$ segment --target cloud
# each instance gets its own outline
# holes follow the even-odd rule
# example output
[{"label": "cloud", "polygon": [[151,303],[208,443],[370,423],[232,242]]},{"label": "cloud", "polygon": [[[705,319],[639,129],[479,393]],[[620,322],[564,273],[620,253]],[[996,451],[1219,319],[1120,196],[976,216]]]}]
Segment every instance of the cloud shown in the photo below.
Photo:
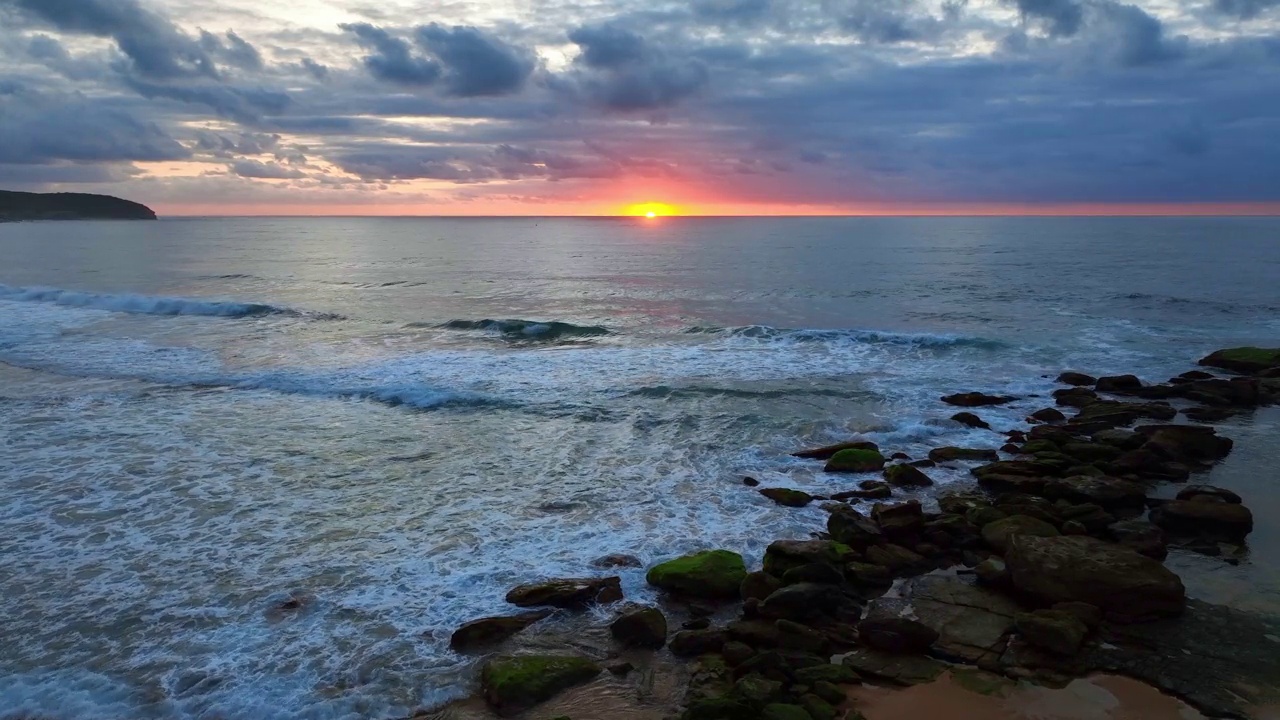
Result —
[{"label": "cloud", "polygon": [[409,43],[403,39],[392,35],[382,28],[366,23],[350,23],[339,26],[344,30],[354,35],[359,43],[374,53],[363,58],[363,63],[373,77],[386,82],[408,86],[421,87],[433,85],[440,77],[442,70],[439,64],[432,59],[415,55]]},{"label": "cloud", "polygon": [[231,172],[240,177],[258,179],[300,179],[308,177],[300,170],[276,163],[267,163],[254,160],[239,160],[230,165]]},{"label": "cloud", "polygon": [[1062,37],[1075,35],[1079,30],[1083,22],[1084,12],[1082,5],[1076,0],[1014,0],[1021,17],[1045,21],[1050,35]]},{"label": "cloud", "polygon": [[569,39],[579,46],[581,52],[575,62],[579,70],[564,87],[573,88],[591,102],[607,109],[626,112],[669,108],[707,88],[710,77],[706,64],[693,57],[673,57],[665,50],[650,44],[638,34],[613,25],[582,26],[569,34]]},{"label": "cloud", "polygon": [[285,92],[259,87],[237,87],[218,84],[173,84],[153,83],[137,78],[128,77],[124,79],[128,86],[144,97],[151,99],[166,99],[211,108],[218,116],[250,124],[256,123],[265,115],[277,115],[282,113],[291,105],[291,97]]},{"label": "cloud", "polygon": [[1246,20],[1253,19],[1272,8],[1280,6],[1280,0],[1214,0],[1213,7],[1217,12]]},{"label": "cloud", "polygon": [[1110,49],[1112,55],[1119,64],[1130,67],[1149,65],[1181,57],[1185,51],[1185,39],[1169,40],[1165,35],[1162,23],[1137,6],[1110,2],[1097,4],[1096,11],[1100,14],[1102,29],[1102,44]]},{"label": "cloud", "polygon": [[213,59],[200,43],[183,32],[165,18],[141,7],[137,0],[2,0],[6,4],[17,9],[29,17],[67,33],[82,34],[113,39],[119,49],[127,58],[133,70],[144,77],[155,79],[169,79],[199,77],[217,77],[217,70]]},{"label": "cloud", "polygon": [[447,28],[434,23],[418,29],[416,34],[419,44],[430,51],[445,68],[443,80],[448,94],[463,97],[496,96],[519,92],[535,67],[534,55],[530,52],[513,46],[471,27],[459,27]]},{"label": "cloud", "polygon": [[123,110],[78,96],[54,97],[27,91],[19,91],[0,96],[0,163],[17,164],[48,164],[67,161],[80,163],[178,160],[190,157],[190,151],[154,123],[142,120]]},{"label": "cloud", "polygon": [[212,56],[219,58],[226,64],[246,70],[259,71],[264,68],[264,63],[261,53],[251,44],[244,40],[232,30],[228,30],[225,34],[225,41],[217,36],[206,31],[202,31],[200,41],[202,48]]},{"label": "cloud", "polygon": [[300,67],[314,79],[319,81],[323,81],[328,79],[330,72],[329,67],[317,62],[309,57],[305,57],[300,62]]}]

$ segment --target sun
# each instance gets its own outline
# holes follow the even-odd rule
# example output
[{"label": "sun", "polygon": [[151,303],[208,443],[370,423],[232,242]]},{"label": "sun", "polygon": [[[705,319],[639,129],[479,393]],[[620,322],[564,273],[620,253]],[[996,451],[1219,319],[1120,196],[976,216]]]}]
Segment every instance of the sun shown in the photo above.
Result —
[{"label": "sun", "polygon": [[680,209],[670,204],[654,202],[648,202],[630,205],[624,208],[620,214],[627,216],[651,219],[681,214]]},{"label": "sun", "polygon": [[657,215],[656,211],[650,210],[646,212],[646,217],[650,219],[653,219],[657,217]]}]

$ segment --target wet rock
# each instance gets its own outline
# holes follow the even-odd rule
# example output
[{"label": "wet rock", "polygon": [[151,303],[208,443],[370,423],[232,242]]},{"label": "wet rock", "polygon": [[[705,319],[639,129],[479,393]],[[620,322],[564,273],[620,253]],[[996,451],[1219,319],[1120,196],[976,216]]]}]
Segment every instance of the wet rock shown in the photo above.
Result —
[{"label": "wet rock", "polygon": [[519,614],[515,616],[482,618],[463,624],[451,635],[450,648],[457,652],[470,652],[502,642],[552,614],[553,609]]},{"label": "wet rock", "polygon": [[621,661],[608,664],[605,668],[609,673],[615,676],[622,677],[626,676],[636,668],[631,662]]},{"label": "wet rock", "polygon": [[782,586],[781,579],[763,571],[755,571],[746,575],[740,586],[740,595],[744,600],[751,599],[763,600]]},{"label": "wet rock", "polygon": [[773,593],[760,604],[760,612],[766,617],[796,620],[803,620],[830,613],[847,603],[847,599],[837,587],[828,584],[806,583],[799,583],[781,588]]},{"label": "wet rock", "polygon": [[802,491],[792,489],[776,488],[768,488],[759,490],[760,494],[779,505],[787,507],[804,507],[813,502],[814,497]]},{"label": "wet rock", "polygon": [[977,429],[991,429],[990,425],[976,414],[968,412],[962,412],[956,414],[951,417],[952,420],[967,427]]},{"label": "wet rock", "polygon": [[757,703],[763,703],[781,694],[783,682],[770,680],[757,673],[751,673],[739,679],[734,685],[734,693],[738,696]]},{"label": "wet rock", "polygon": [[622,614],[610,626],[612,636],[624,645],[631,647],[660,648],[666,643],[667,631],[667,620],[661,611],[655,608],[646,608]]},{"label": "wet rock", "polygon": [[688,597],[711,599],[736,599],[742,582],[747,575],[743,559],[739,554],[724,550],[711,550],[684,556],[652,567],[645,576],[649,584],[665,591]]},{"label": "wet rock", "polygon": [[1056,603],[1051,609],[1055,611],[1067,613],[1075,617],[1091,631],[1099,627],[1103,618],[1102,611],[1097,607],[1087,603],[1075,602]]},{"label": "wet rock", "polygon": [[865,589],[883,588],[892,585],[893,573],[885,566],[876,564],[855,562],[845,565],[845,576],[848,582],[858,588]]},{"label": "wet rock", "polygon": [[1146,488],[1136,483],[1109,477],[1087,476],[1049,479],[1043,490],[1045,497],[1079,503],[1091,503],[1104,507],[1140,507],[1146,498]]},{"label": "wet rock", "polygon": [[885,469],[884,474],[886,482],[891,486],[904,487],[928,487],[934,484],[933,480],[922,471],[909,465],[894,465]]},{"label": "wet rock", "polygon": [[784,575],[782,579],[784,586],[805,582],[811,583],[840,584],[844,582],[844,576],[835,566],[825,563],[814,563],[790,569]]},{"label": "wet rock", "polygon": [[762,720],[816,720],[804,708],[796,705],[775,703],[766,705],[759,716]]},{"label": "wet rock", "polygon": [[830,703],[813,692],[802,696],[800,702],[801,705],[813,720],[836,720],[838,710]]},{"label": "wet rock", "polygon": [[735,667],[745,662],[755,655],[756,651],[752,646],[740,641],[731,641],[724,644],[721,650],[721,654],[730,665]]},{"label": "wet rock", "polygon": [[1081,373],[1068,371],[1063,373],[1057,378],[1057,382],[1064,384],[1075,386],[1087,386],[1091,387],[1097,383],[1096,377]]},{"label": "wet rock", "polygon": [[1234,444],[1231,439],[1217,436],[1215,428],[1210,427],[1183,425],[1152,425],[1137,427],[1134,431],[1148,438],[1141,448],[1176,461],[1210,462],[1222,459],[1229,454]]},{"label": "wet rock", "polygon": [[1015,534],[1010,538],[1005,556],[1013,584],[1021,591],[1050,603],[1073,601],[1085,602],[1100,607],[1109,619],[1120,622],[1132,622],[1177,615],[1185,608],[1185,590],[1179,577],[1158,562],[1127,548],[1086,537],[1042,537],[1026,534]]},{"label": "wet rock", "polygon": [[1158,560],[1163,560],[1168,556],[1167,542],[1164,532],[1158,527],[1144,520],[1125,520],[1112,524],[1108,529],[1109,534],[1117,543],[1143,555]]},{"label": "wet rock", "polygon": [[1181,489],[1176,496],[1176,500],[1193,501],[1206,499],[1234,504],[1242,504],[1242,498],[1236,493],[1227,489],[1206,485],[1192,485]]},{"label": "wet rock", "polygon": [[971,508],[965,515],[966,519],[972,524],[980,529],[989,524],[1006,518],[1007,514],[1002,511],[989,506]]},{"label": "wet rock", "polygon": [[901,609],[898,615],[907,615],[938,632],[940,637],[933,645],[933,655],[971,664],[986,664],[994,661],[1003,652],[1008,634],[1013,628],[1015,615],[1021,611],[1017,603],[998,592],[979,586],[970,580],[936,575],[926,575],[906,582],[901,591],[902,599],[884,598],[873,603],[873,613],[888,612],[881,604],[898,603]]},{"label": "wet rock", "polygon": [[924,459],[912,461],[906,464],[919,468],[929,468],[937,466],[937,462],[927,458]]},{"label": "wet rock", "polygon": [[[871,545],[879,544],[885,540],[884,533],[879,524],[851,507],[844,506],[834,509],[828,518],[827,531],[834,540],[851,548],[860,551]],[[766,570],[768,561],[768,553],[766,553]]]},{"label": "wet rock", "polygon": [[887,459],[876,450],[864,449],[847,449],[842,450],[831,456],[824,468],[824,472],[839,473],[877,472],[883,469]]},{"label": "wet rock", "polygon": [[1267,349],[1252,347],[1242,347],[1229,349],[1219,350],[1200,360],[1199,365],[1218,368],[1246,374],[1255,374],[1275,367],[1280,366],[1280,349]]},{"label": "wet rock", "polygon": [[1130,392],[1141,389],[1143,385],[1142,381],[1137,377],[1133,375],[1121,375],[1117,376],[1100,377],[1095,384],[1095,388],[1098,392],[1117,393],[1123,393]]},{"label": "wet rock", "polygon": [[1022,450],[1018,445],[1011,443],[1005,445],[1000,448],[1000,452],[1011,454],[1017,454]]},{"label": "wet rock", "polygon": [[890,653],[903,654],[917,654],[926,652],[939,638],[939,633],[932,628],[917,621],[901,617],[881,617],[869,616],[858,625],[859,636],[863,644],[874,649]]},{"label": "wet rock", "polygon": [[601,667],[587,658],[568,656],[523,655],[495,657],[484,664],[481,674],[481,685],[486,702],[502,717],[517,714],[548,700],[566,689],[588,682],[601,672]]},{"label": "wet rock", "polygon": [[1055,423],[1064,422],[1066,418],[1065,414],[1055,408],[1044,408],[1031,414],[1029,418],[1045,423]]},{"label": "wet rock", "polygon": [[1253,515],[1245,506],[1222,501],[1218,499],[1205,500],[1205,495],[1194,501],[1177,500],[1163,504],[1151,511],[1150,518],[1152,523],[1173,534],[1202,536],[1212,538],[1219,538],[1233,542],[1241,542],[1253,529]]},{"label": "wet rock", "polygon": [[1120,456],[1121,450],[1109,445],[1098,443],[1077,442],[1079,443],[1068,443],[1062,447],[1062,453],[1077,459],[1084,463],[1109,462]]},{"label": "wet rock", "polygon": [[952,395],[941,398],[944,403],[961,407],[981,407],[1003,405],[1017,399],[1016,397],[990,395],[979,392],[972,392]]},{"label": "wet rock", "polygon": [[857,673],[847,665],[839,665],[831,663],[823,663],[796,670],[794,674],[795,682],[811,685],[824,682],[836,685],[845,685],[857,683],[860,679]]},{"label": "wet rock", "polygon": [[[789,570],[813,564],[830,564],[838,567],[844,564],[847,560],[855,558],[850,547],[839,542],[824,540],[780,540],[770,544],[766,550],[763,563],[764,572],[781,579]],[[851,507],[847,509],[855,513]]]},{"label": "wet rock", "polygon": [[793,457],[806,459],[825,460],[829,459],[839,452],[846,450],[867,450],[879,452],[879,448],[874,442],[866,441],[850,441],[797,452],[792,454]]},{"label": "wet rock", "polygon": [[751,477],[743,477],[743,484],[748,487],[758,487],[760,484],[759,480]]},{"label": "wet rock", "polygon": [[1097,400],[1098,396],[1096,392],[1088,388],[1080,387],[1075,388],[1065,389],[1054,391],[1053,395],[1057,405],[1069,407],[1083,407]]},{"label": "wet rock", "polygon": [[556,579],[518,586],[509,591],[506,597],[506,602],[523,607],[536,607],[543,606],[570,609],[582,609],[594,603],[605,604],[623,599],[619,576],[600,578]]},{"label": "wet rock", "polygon": [[1040,537],[1056,537],[1060,534],[1057,528],[1042,520],[1024,515],[1015,515],[983,526],[981,533],[983,539],[988,545],[1001,554],[1005,552],[1012,536],[1017,535],[1034,535]]},{"label": "wet rock", "polygon": [[904,547],[892,544],[885,544],[868,548],[866,553],[867,559],[871,564],[882,566],[894,575],[907,574],[928,569],[929,563],[924,557]]},{"label": "wet rock", "polygon": [[977,564],[974,568],[974,573],[978,580],[986,585],[999,588],[1007,586],[1011,580],[1005,562],[1000,557],[991,557]]},{"label": "wet rock", "polygon": [[693,618],[681,623],[681,629],[686,630],[703,630],[709,628],[711,625],[711,619],[704,617],[699,618]]},{"label": "wet rock", "polygon": [[872,508],[872,518],[883,533],[891,538],[917,533],[923,528],[924,520],[923,508],[920,502],[916,500],[911,500],[904,503],[890,505],[877,503]]},{"label": "wet rock", "polygon": [[672,653],[681,657],[692,657],[719,652],[728,640],[728,636],[724,631],[707,629],[708,630],[682,630],[671,636],[668,645]]},{"label": "wet rock", "polygon": [[856,650],[843,658],[842,663],[860,674],[903,686],[910,686],[933,682],[944,672],[947,666],[936,660],[919,656],[895,655],[868,648]]},{"label": "wet rock", "polygon": [[912,459],[910,455],[902,452],[897,452],[890,455],[890,460],[903,461],[909,461]]},{"label": "wet rock", "polygon": [[1074,655],[1079,651],[1088,632],[1088,627],[1073,614],[1055,610],[1038,610],[1032,613],[1019,614],[1016,619],[1016,629],[1024,639],[1034,645],[1061,655]]},{"label": "wet rock", "polygon": [[593,567],[605,569],[618,567],[629,568],[636,568],[643,567],[643,562],[635,556],[622,554],[611,554],[593,560],[591,564]]},{"label": "wet rock", "polygon": [[1092,438],[1095,442],[1112,446],[1124,451],[1135,450],[1146,442],[1146,438],[1130,430],[1116,429],[1111,429],[1093,433]]},{"label": "wet rock", "polygon": [[865,500],[887,499],[893,496],[892,488],[886,483],[878,481],[865,481],[860,484],[860,490],[839,493],[832,495],[832,500],[843,501],[854,499]]},{"label": "wet rock", "polygon": [[1195,422],[1208,423],[1220,422],[1237,415],[1239,411],[1231,408],[1219,407],[1190,407],[1181,411],[1187,418]]},{"label": "wet rock", "polygon": [[780,619],[775,622],[775,626],[778,631],[778,646],[784,649],[796,650],[819,655],[829,655],[831,650],[830,643],[825,635],[802,624],[784,619]]},{"label": "wet rock", "polygon": [[960,461],[999,461],[999,455],[995,449],[979,449],[950,447],[934,448],[929,453],[929,459],[938,463]]},{"label": "wet rock", "polygon": [[732,641],[744,643],[755,648],[770,648],[777,647],[781,641],[781,634],[774,622],[761,619],[753,620],[735,620],[726,626],[727,635]]}]

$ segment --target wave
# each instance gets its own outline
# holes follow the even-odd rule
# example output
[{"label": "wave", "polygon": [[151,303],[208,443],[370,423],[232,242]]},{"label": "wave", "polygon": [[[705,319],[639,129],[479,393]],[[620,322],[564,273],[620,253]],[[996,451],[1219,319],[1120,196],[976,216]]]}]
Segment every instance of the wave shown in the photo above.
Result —
[{"label": "wave", "polygon": [[1196,306],[1227,314],[1242,312],[1262,312],[1269,313],[1280,312],[1280,305],[1261,303],[1236,303],[1219,300],[1203,298],[1193,298],[1138,292],[1116,293],[1109,297],[1114,300],[1138,301],[1149,305],[1179,307],[1190,306]]},{"label": "wave", "polygon": [[909,333],[899,333],[867,330],[795,329],[777,328],[761,325],[734,327],[698,326],[685,330],[686,334],[703,334],[737,338],[777,341],[787,343],[835,343],[844,342],[864,344],[884,344],[931,348],[970,347],[984,349],[998,349],[1004,347],[1004,343],[984,338],[951,334]]},{"label": "wave", "polygon": [[[504,339],[519,340],[553,341],[558,339],[595,337],[613,335],[612,331],[602,326],[588,326],[556,321],[544,322],[518,319],[498,320],[484,319],[486,320],[451,320],[440,325],[430,326],[442,329],[464,331],[480,331],[500,334]],[[424,327],[424,325],[414,324],[409,327]]]},{"label": "wave", "polygon": [[756,389],[706,386],[679,386],[657,385],[637,389],[627,392],[625,396],[634,397],[665,399],[679,399],[699,397],[717,397],[751,399],[783,399],[797,397],[827,397],[845,399],[876,400],[879,396],[875,393],[861,389],[809,388],[798,387],[792,388]]},{"label": "wave", "polygon": [[285,315],[313,317],[319,319],[342,319],[339,315],[324,313],[307,313],[267,304],[151,296],[132,294],[105,294],[43,287],[23,288],[0,285],[0,300],[52,303],[60,306],[93,309],[114,312],[166,316],[200,316],[234,318],[260,317],[270,315]]}]

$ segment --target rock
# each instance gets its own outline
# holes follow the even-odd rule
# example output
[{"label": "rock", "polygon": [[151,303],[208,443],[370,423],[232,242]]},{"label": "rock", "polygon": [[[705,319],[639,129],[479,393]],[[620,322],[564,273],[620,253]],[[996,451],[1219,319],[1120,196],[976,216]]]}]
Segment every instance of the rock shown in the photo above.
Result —
[{"label": "rock", "polygon": [[775,703],[765,706],[760,715],[760,720],[815,720],[804,708],[796,705]]},{"label": "rock", "polygon": [[755,571],[746,575],[740,586],[740,595],[744,600],[751,599],[763,600],[782,586],[782,581],[773,575],[763,571]]},{"label": "rock", "polygon": [[760,484],[759,480],[751,477],[743,477],[743,484],[748,487],[758,487]]},{"label": "rock", "polygon": [[1030,417],[1035,420],[1046,423],[1055,423],[1064,422],[1066,418],[1065,414],[1055,408],[1044,408],[1031,414]]},{"label": "rock", "polygon": [[984,541],[991,547],[1001,554],[1005,553],[1012,536],[1022,534],[1027,534],[1039,537],[1057,537],[1060,533],[1053,525],[1033,517],[1022,515],[1015,515],[983,526],[981,533]]},{"label": "rock", "polygon": [[775,627],[778,631],[778,647],[785,649],[794,650],[821,655],[829,655],[831,650],[830,643],[826,636],[818,631],[796,622],[784,619],[780,619],[775,622]]},{"label": "rock", "polygon": [[836,720],[838,710],[833,705],[814,693],[809,693],[801,696],[801,705],[808,713],[812,720]]},{"label": "rock", "polygon": [[929,459],[937,463],[960,461],[989,461],[994,462],[999,460],[999,453],[993,449],[978,449],[951,447],[943,447],[931,450],[928,455]]},{"label": "rock", "polygon": [[1020,590],[1050,603],[1073,601],[1085,602],[1099,607],[1108,618],[1120,622],[1129,622],[1178,615],[1186,605],[1185,590],[1179,577],[1158,562],[1127,548],[1086,537],[1044,537],[1027,534],[1015,534],[1010,538],[1005,556],[1013,584]]},{"label": "rock", "polygon": [[828,584],[806,583],[799,583],[781,588],[773,593],[760,604],[760,612],[766,617],[798,620],[802,620],[827,614],[846,604],[846,600],[839,588]]},{"label": "rock", "polygon": [[1170,460],[1179,461],[1194,461],[1212,462],[1226,457],[1235,445],[1231,439],[1217,436],[1214,428],[1210,427],[1183,425],[1152,425],[1137,427],[1134,431],[1148,438],[1141,448],[1156,453]]},{"label": "rock", "polygon": [[828,564],[841,567],[847,560],[855,557],[850,547],[841,543],[827,540],[780,540],[770,544],[766,550],[763,563],[764,572],[781,579],[789,570],[812,564]]},{"label": "rock", "polygon": [[783,576],[782,581],[784,586],[805,582],[813,583],[840,584],[844,583],[844,577],[840,571],[830,564],[824,563],[815,563],[790,569]]},{"label": "rock", "polygon": [[828,460],[838,453],[845,450],[867,450],[879,453],[879,448],[875,443],[867,441],[852,441],[798,452],[791,454],[795,457],[805,459]]},{"label": "rock", "polygon": [[1068,371],[1063,373],[1057,378],[1057,382],[1064,384],[1075,386],[1092,386],[1097,383],[1097,379],[1089,375],[1077,372]]},{"label": "rock", "polygon": [[990,425],[976,414],[968,412],[961,412],[952,416],[952,420],[965,426],[970,428],[981,429],[991,429]]},{"label": "rock", "polygon": [[736,599],[742,582],[747,574],[743,560],[739,554],[724,550],[711,550],[684,556],[652,567],[645,577],[649,584],[671,593],[689,597],[712,599]]},{"label": "rock", "polygon": [[902,686],[910,686],[933,682],[944,672],[947,666],[938,661],[919,656],[895,655],[866,648],[854,651],[843,658],[842,663],[860,674],[876,678]]},{"label": "rock", "polygon": [[906,548],[891,544],[869,547],[866,553],[867,559],[870,563],[884,567],[891,573],[897,575],[927,569],[928,563],[924,557]]},{"label": "rock", "polygon": [[1116,429],[1110,429],[1101,431],[1092,435],[1094,442],[1108,445],[1118,448],[1123,451],[1135,450],[1147,441],[1145,437],[1130,430]]},{"label": "rock", "polygon": [[1043,493],[1045,497],[1080,503],[1091,503],[1104,507],[1140,507],[1146,498],[1146,488],[1136,483],[1109,477],[1085,476],[1072,477],[1051,479],[1046,483]]},{"label": "rock", "polygon": [[619,576],[601,578],[557,579],[519,586],[509,591],[506,597],[506,602],[523,607],[532,607],[545,606],[569,609],[582,609],[594,603],[605,604],[623,599]]},{"label": "rock", "polygon": [[987,395],[979,392],[971,392],[952,395],[941,398],[944,403],[962,407],[980,407],[1002,405],[1017,399],[1016,397]]},{"label": "rock", "polygon": [[1206,485],[1192,485],[1181,489],[1176,496],[1176,500],[1191,501],[1207,498],[1232,504],[1242,504],[1242,498],[1232,490]]},{"label": "rock", "polygon": [[1069,407],[1083,407],[1097,400],[1099,395],[1089,388],[1079,387],[1074,388],[1056,390],[1053,394],[1057,405]]},{"label": "rock", "polygon": [[1121,375],[1119,376],[1100,377],[1095,384],[1095,388],[1097,392],[1118,393],[1123,393],[1130,392],[1141,389],[1143,385],[1142,381],[1137,377],[1133,375]]},{"label": "rock", "polygon": [[963,579],[936,575],[925,575],[906,582],[901,589],[901,599],[882,598],[874,602],[868,616],[884,613],[893,614],[892,605],[898,605],[898,615],[907,615],[938,632],[940,638],[933,644],[931,655],[965,663],[985,665],[995,660],[1004,650],[1007,636],[1014,624],[1014,616],[1021,610],[1017,603],[1002,594]]},{"label": "rock", "polygon": [[1196,535],[1223,539],[1233,542],[1241,542],[1253,529],[1253,515],[1246,506],[1216,500],[1204,501],[1174,500],[1151,510],[1150,517],[1152,523],[1171,533],[1183,535]]},{"label": "rock", "polygon": [[734,693],[743,698],[758,703],[763,703],[781,694],[783,682],[769,680],[758,673],[751,673],[739,679],[734,686]]},{"label": "rock", "polygon": [[1186,408],[1181,411],[1187,418],[1193,421],[1203,423],[1209,423],[1220,422],[1230,418],[1240,413],[1236,409],[1220,407],[1193,407]]},{"label": "rock", "polygon": [[681,629],[686,630],[703,630],[708,629],[711,625],[711,619],[704,617],[697,618],[692,618],[681,623]]},{"label": "rock", "polygon": [[974,574],[980,582],[993,587],[1003,587],[1009,584],[1010,579],[1008,570],[1004,561],[998,557],[991,557],[974,566]]},{"label": "rock", "polygon": [[847,665],[840,665],[829,663],[824,663],[796,670],[794,674],[796,683],[812,685],[824,682],[834,685],[845,685],[857,683],[860,679],[855,671]]},{"label": "rock", "polygon": [[454,632],[450,640],[450,648],[458,652],[469,652],[499,643],[522,631],[531,625],[551,615],[554,610],[541,610],[513,616],[484,618],[465,623]]},{"label": "rock", "polygon": [[1062,452],[1085,463],[1108,462],[1116,459],[1122,454],[1121,450],[1109,445],[1098,443],[1077,442],[1065,444],[1062,448]]},{"label": "rock", "polygon": [[866,500],[888,499],[893,496],[892,488],[886,483],[878,481],[865,481],[860,484],[860,490],[837,493],[831,496],[832,500],[845,501],[853,499]]},{"label": "rock", "polygon": [[893,574],[886,566],[876,564],[855,562],[845,565],[845,575],[847,580],[856,587],[863,589],[881,588],[891,586],[893,579]]},{"label": "rock", "polygon": [[1164,532],[1157,526],[1144,520],[1125,520],[1113,524],[1108,527],[1109,534],[1117,543],[1148,557],[1158,560],[1164,560],[1168,555],[1166,538]]},{"label": "rock", "polygon": [[821,680],[812,683],[812,690],[813,694],[834,705],[839,705],[845,702],[847,699],[845,692],[839,688],[836,684]]},{"label": "rock", "polygon": [[1274,367],[1280,366],[1280,349],[1267,349],[1252,347],[1242,347],[1229,349],[1219,350],[1200,360],[1199,365],[1213,367],[1246,374],[1256,374]]},{"label": "rock", "polygon": [[693,657],[718,652],[722,649],[729,638],[724,631],[707,629],[709,630],[682,630],[671,636],[668,644],[672,653],[681,657]]},{"label": "rock", "polygon": [[495,657],[484,664],[481,674],[481,684],[486,702],[502,717],[517,714],[548,700],[564,690],[584,683],[596,677],[601,671],[601,667],[587,658],[567,656],[523,655]]},{"label": "rock", "polygon": [[607,664],[605,668],[610,674],[621,677],[625,676],[635,669],[635,667],[632,663],[624,661]]},{"label": "rock", "polygon": [[777,647],[781,641],[781,634],[774,622],[762,620],[735,620],[725,627],[731,640],[749,645],[756,648],[770,648]]},{"label": "rock", "polygon": [[869,449],[846,449],[838,452],[831,457],[824,468],[825,472],[853,473],[870,472],[877,472],[883,469],[886,460],[878,451]]},{"label": "rock", "polygon": [[1056,603],[1051,609],[1055,611],[1067,613],[1077,618],[1091,631],[1097,629],[1101,623],[1103,618],[1101,609],[1087,603],[1075,602]]},{"label": "rock", "polygon": [[899,617],[869,617],[858,624],[859,637],[863,644],[874,649],[896,654],[918,654],[926,652],[939,638],[939,632],[915,620]]},{"label": "rock", "polygon": [[610,626],[612,636],[627,647],[660,648],[666,643],[667,629],[667,621],[662,612],[656,608],[646,608],[622,614]]},{"label": "rock", "polygon": [[736,667],[754,656],[756,652],[750,645],[739,641],[732,641],[724,644],[721,650],[721,654],[729,664]]},{"label": "rock", "polygon": [[1088,627],[1072,613],[1054,610],[1038,610],[1033,613],[1019,614],[1016,618],[1016,627],[1020,635],[1030,643],[1061,655],[1074,655],[1079,651],[1088,632]]},{"label": "rock", "polygon": [[1011,443],[1005,445],[1000,448],[1000,452],[1011,454],[1018,454],[1021,452],[1021,448],[1018,445]]},{"label": "rock", "polygon": [[877,503],[872,507],[872,518],[883,533],[891,537],[897,537],[918,532],[922,529],[924,522],[923,508],[920,502],[915,499],[904,503],[889,505]]},{"label": "rock", "polygon": [[894,465],[885,469],[884,473],[886,481],[890,486],[905,487],[928,487],[934,484],[933,480],[919,469],[908,465]]},{"label": "rock", "polygon": [[[868,546],[881,543],[885,540],[881,527],[875,522],[851,507],[844,506],[834,509],[828,518],[827,530],[833,539],[855,550],[863,550]],[[768,553],[766,552],[766,569],[768,569]]]},{"label": "rock", "polygon": [[989,524],[1006,518],[1007,514],[993,507],[977,507],[969,510],[966,514],[966,519],[975,526],[980,529]]},{"label": "rock", "polygon": [[787,507],[804,507],[811,503],[814,499],[811,495],[802,491],[792,489],[774,488],[759,489],[760,494],[779,505]]},{"label": "rock", "polygon": [[643,567],[643,562],[635,556],[622,554],[611,554],[596,559],[591,562],[592,567],[605,569],[618,567],[631,568],[638,568]]}]

